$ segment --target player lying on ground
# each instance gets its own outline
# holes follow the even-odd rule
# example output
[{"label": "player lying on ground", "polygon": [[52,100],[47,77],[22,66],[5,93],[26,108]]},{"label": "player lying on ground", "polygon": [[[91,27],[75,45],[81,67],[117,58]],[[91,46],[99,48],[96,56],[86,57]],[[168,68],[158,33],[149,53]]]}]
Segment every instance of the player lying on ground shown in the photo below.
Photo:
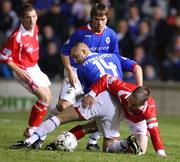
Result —
[{"label": "player lying on ground", "polygon": [[124,119],[127,123],[133,135],[134,134],[135,135],[138,142],[144,153],[146,152],[148,143],[148,133],[150,134],[151,140],[154,148],[158,155],[165,157],[166,157],[165,148],[163,143],[160,137],[160,133],[158,125],[157,117],[156,106],[155,102],[152,96],[150,96],[150,91],[147,87],[141,86],[138,87],[132,84],[120,81],[117,77],[114,77],[109,75],[105,75],[99,79],[96,83],[91,86],[91,90],[88,95],[84,98],[83,103],[83,107],[89,106],[89,105],[93,104],[95,97],[102,93],[104,91],[108,90],[108,92],[117,97],[122,105],[123,110],[122,112]]}]

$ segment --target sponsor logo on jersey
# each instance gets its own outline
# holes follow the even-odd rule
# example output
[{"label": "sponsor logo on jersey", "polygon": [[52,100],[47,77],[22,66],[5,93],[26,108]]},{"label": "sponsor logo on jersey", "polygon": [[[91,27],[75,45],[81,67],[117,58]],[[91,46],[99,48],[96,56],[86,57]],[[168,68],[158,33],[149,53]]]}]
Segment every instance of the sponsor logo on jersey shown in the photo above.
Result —
[{"label": "sponsor logo on jersey", "polygon": [[12,53],[13,52],[9,49],[5,48],[4,47],[3,52],[5,55],[11,55]]},{"label": "sponsor logo on jersey", "polygon": [[106,37],[106,40],[105,40],[108,45],[110,42],[110,37]]},{"label": "sponsor logo on jersey", "polygon": [[97,51],[105,50],[109,50],[109,46],[105,46],[107,47],[91,47],[90,49],[92,52]]},{"label": "sponsor logo on jersey", "polygon": [[85,37],[89,38],[93,36],[91,35],[84,35],[84,37]]}]

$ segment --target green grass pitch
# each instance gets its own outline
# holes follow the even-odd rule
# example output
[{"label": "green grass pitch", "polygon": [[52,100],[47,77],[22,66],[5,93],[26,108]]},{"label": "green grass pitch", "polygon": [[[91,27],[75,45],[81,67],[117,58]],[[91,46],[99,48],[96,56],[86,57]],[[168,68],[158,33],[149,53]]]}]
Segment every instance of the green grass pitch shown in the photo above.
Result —
[{"label": "green grass pitch", "polygon": [[[17,141],[22,139],[22,134],[26,126],[28,118],[28,112],[17,112],[11,113],[0,112],[0,162],[165,162],[180,162],[180,117],[159,117],[159,124],[161,132],[161,135],[165,144],[167,150],[168,158],[164,158],[158,157],[155,152],[149,139],[149,144],[147,154],[142,156],[138,156],[127,154],[116,154],[97,152],[90,152],[85,150],[87,140],[89,136],[86,136],[78,142],[78,147],[76,151],[74,152],[47,151],[42,149],[43,150],[12,150],[8,149],[9,146]],[[66,131],[74,126],[79,123],[77,122],[61,125],[57,130],[50,134],[47,139],[43,146],[48,143],[52,141],[58,134],[58,132]],[[122,122],[121,129],[121,134],[122,138],[128,136],[129,132],[127,126]],[[102,138],[98,142],[100,146],[102,143]]]}]

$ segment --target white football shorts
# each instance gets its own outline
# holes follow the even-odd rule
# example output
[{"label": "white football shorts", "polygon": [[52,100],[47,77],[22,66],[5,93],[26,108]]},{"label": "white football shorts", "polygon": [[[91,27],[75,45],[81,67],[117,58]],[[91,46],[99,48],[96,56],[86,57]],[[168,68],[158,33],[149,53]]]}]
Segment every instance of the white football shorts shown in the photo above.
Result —
[{"label": "white football shorts", "polygon": [[147,127],[146,120],[143,120],[139,122],[135,123],[131,121],[125,117],[123,120],[126,122],[129,127],[132,134],[135,134],[148,135],[148,131]]},{"label": "white football shorts", "polygon": [[121,111],[119,107],[120,106],[119,102],[106,91],[104,91],[96,97],[95,103],[90,107],[84,108],[82,108],[81,103],[81,102],[74,104],[74,106],[82,118],[87,119],[85,120],[93,119],[91,118],[96,119],[97,127],[98,125],[98,130],[102,133],[104,137],[108,138],[112,138],[119,137],[120,135],[119,131],[121,115],[120,114]]},{"label": "white football shorts", "polygon": [[[79,80],[77,80],[77,82],[75,86],[77,88],[72,87],[70,83],[66,73],[64,75],[65,77],[62,84],[60,92],[59,99],[63,99],[68,101],[72,104],[74,104],[77,100],[76,101],[77,96],[80,96],[84,94],[81,84]],[[77,73],[75,68],[72,70],[76,73]]]},{"label": "white football shorts", "polygon": [[29,74],[31,79],[29,80],[23,80],[14,73],[14,75],[17,81],[28,90],[31,92],[33,92],[39,87],[47,87],[51,85],[51,83],[47,75],[41,71],[41,70],[37,64],[35,66],[27,68],[26,70]]}]

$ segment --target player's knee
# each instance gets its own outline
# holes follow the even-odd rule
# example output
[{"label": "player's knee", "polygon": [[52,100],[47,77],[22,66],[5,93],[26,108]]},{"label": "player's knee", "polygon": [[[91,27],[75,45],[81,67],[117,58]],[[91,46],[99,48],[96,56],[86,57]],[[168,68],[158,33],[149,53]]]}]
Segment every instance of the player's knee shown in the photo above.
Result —
[{"label": "player's knee", "polygon": [[44,94],[42,100],[49,105],[52,99],[52,97],[51,93],[47,94]]},{"label": "player's knee", "polygon": [[39,99],[48,105],[49,105],[52,99],[52,95],[50,90],[48,89],[39,89],[38,95],[37,95]]}]

